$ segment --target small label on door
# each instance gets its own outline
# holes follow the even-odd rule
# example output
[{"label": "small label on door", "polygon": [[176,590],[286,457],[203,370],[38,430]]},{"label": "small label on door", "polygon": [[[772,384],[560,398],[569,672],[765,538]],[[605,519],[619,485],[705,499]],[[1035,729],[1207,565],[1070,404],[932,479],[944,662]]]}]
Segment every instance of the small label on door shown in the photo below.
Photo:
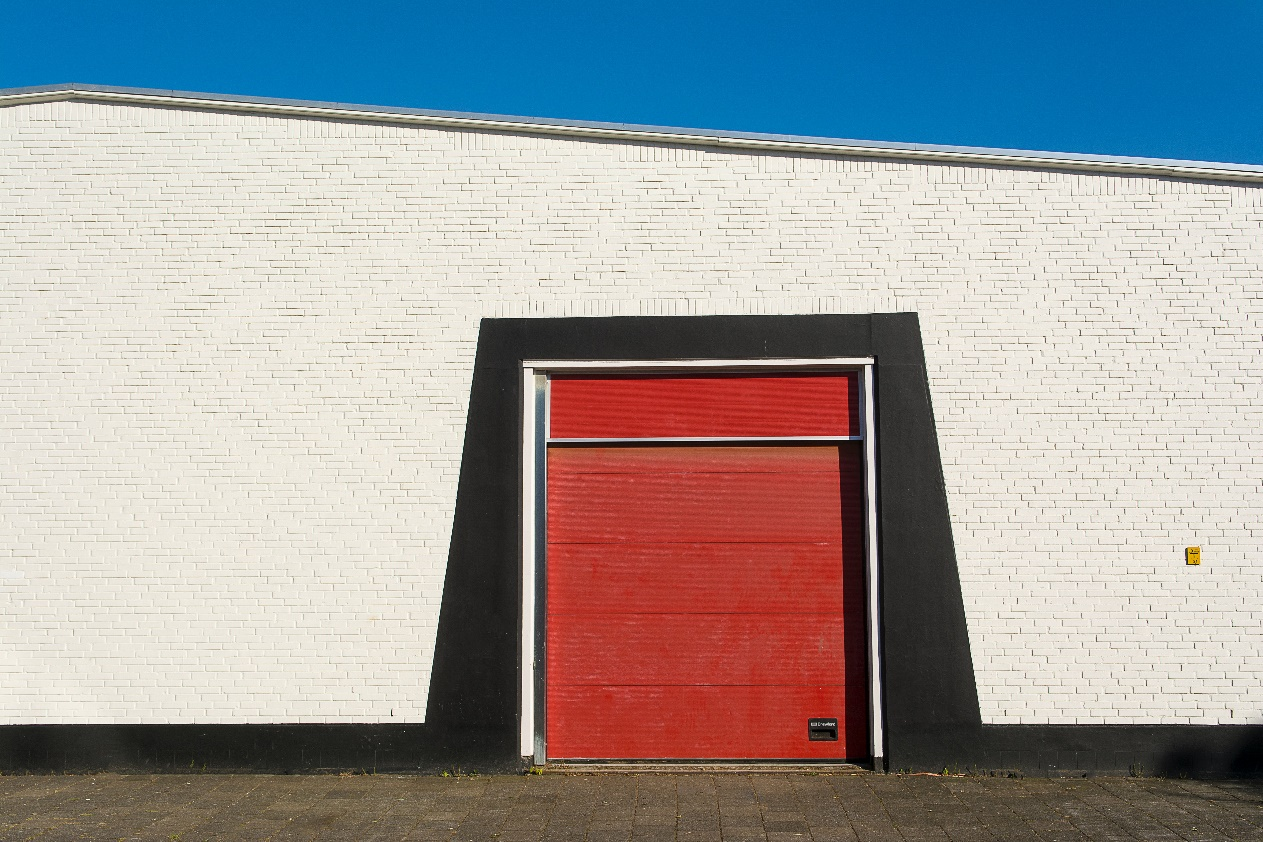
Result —
[{"label": "small label on door", "polygon": [[1200,565],[1200,547],[1195,546],[1191,547],[1186,547],[1186,565]]},{"label": "small label on door", "polygon": [[838,720],[835,718],[809,718],[809,741],[838,741]]}]

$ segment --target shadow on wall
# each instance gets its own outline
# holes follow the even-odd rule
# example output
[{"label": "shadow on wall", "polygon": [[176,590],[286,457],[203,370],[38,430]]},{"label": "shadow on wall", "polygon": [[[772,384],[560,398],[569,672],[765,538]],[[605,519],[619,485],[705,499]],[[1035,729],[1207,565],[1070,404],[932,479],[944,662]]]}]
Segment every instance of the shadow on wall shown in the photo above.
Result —
[{"label": "shadow on wall", "polygon": [[1165,777],[1187,777],[1228,776],[1236,778],[1263,778],[1263,727],[1257,726],[1231,730],[1236,738],[1219,745],[1216,741],[1202,740],[1183,742],[1162,753],[1157,760],[1153,773]]},{"label": "shadow on wall", "polygon": [[516,469],[520,378],[518,366],[497,353],[496,342],[483,334],[478,344],[469,402],[452,533],[443,592],[426,716],[432,751],[488,770],[518,764],[517,681],[519,593],[515,518],[507,529],[506,514],[519,510]]}]

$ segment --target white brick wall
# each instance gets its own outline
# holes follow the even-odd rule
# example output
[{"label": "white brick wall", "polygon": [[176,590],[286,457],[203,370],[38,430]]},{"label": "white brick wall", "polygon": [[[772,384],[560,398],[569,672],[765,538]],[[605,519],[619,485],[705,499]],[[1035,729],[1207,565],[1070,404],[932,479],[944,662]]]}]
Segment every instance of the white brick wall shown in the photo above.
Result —
[{"label": "white brick wall", "polygon": [[[105,105],[48,103],[0,111],[0,722],[418,722],[424,714],[478,320],[482,316],[919,311],[922,321],[984,721],[1010,723],[1248,723],[1263,717],[1263,399],[1262,188],[1127,177],[756,154]],[[1201,544],[1203,566],[1186,568],[1182,548]]]}]

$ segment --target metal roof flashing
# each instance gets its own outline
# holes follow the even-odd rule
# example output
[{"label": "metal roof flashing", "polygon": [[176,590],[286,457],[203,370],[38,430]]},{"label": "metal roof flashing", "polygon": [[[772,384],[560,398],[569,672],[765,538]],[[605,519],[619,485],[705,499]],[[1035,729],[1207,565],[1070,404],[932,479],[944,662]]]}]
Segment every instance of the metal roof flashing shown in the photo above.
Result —
[{"label": "metal roof flashing", "polygon": [[958,164],[1040,170],[1071,171],[1226,182],[1263,183],[1263,165],[1069,153],[859,140],[540,118],[257,97],[82,84],[72,84],[0,89],[0,108],[59,100],[211,110],[239,113],[379,123],[576,138],[691,146],[761,152],[904,160],[908,162]]}]

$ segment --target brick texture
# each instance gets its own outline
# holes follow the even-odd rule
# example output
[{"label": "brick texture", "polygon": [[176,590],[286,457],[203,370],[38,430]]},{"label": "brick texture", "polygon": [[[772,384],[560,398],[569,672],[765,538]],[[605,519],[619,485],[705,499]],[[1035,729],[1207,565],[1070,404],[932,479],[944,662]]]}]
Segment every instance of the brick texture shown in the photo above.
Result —
[{"label": "brick texture", "polygon": [[[391,722],[423,719],[480,317],[918,311],[922,321],[982,712],[991,723],[1249,723],[1263,718],[1263,494],[1263,307],[1263,188],[1149,178],[739,152],[79,103],[46,103],[0,109],[0,722]],[[1184,566],[1183,547],[1202,546],[1202,566]]]}]

